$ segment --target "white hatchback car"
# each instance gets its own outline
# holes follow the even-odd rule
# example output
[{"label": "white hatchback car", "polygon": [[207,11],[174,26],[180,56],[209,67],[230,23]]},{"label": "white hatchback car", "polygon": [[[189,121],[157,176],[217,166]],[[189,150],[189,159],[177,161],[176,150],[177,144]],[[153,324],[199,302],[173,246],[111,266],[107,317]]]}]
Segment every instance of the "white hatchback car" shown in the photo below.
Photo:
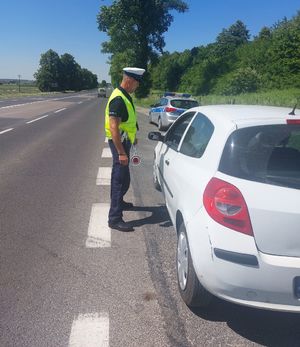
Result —
[{"label": "white hatchback car", "polygon": [[177,256],[177,270],[179,290],[183,299],[188,306],[207,306],[214,295],[232,302],[250,306],[275,310],[300,312],[300,110],[263,106],[219,105],[196,107],[185,112],[171,127],[165,136],[158,132],[150,132],[148,138],[160,142],[156,145],[153,171],[154,183],[157,188],[162,190],[170,217],[176,229],[178,237]]}]

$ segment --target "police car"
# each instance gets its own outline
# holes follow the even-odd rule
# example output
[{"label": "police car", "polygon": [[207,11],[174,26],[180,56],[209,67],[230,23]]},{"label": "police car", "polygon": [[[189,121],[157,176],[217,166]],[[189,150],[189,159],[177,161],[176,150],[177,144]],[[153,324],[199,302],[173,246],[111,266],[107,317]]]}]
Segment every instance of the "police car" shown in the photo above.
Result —
[{"label": "police car", "polygon": [[190,94],[180,94],[176,93],[166,92],[163,97],[159,101],[159,102],[151,106],[149,113],[149,122],[157,124],[159,130],[165,130],[185,111],[193,107],[199,106],[198,101],[192,99]]}]

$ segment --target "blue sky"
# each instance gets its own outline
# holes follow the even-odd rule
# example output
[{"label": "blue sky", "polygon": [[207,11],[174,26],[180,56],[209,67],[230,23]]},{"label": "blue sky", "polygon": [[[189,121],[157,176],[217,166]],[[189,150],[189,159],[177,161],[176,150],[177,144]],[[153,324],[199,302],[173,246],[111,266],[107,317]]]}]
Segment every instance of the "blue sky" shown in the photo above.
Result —
[{"label": "blue sky", "polygon": [[[51,48],[60,55],[70,53],[81,66],[88,69],[97,75],[99,81],[104,80],[111,81],[108,74],[109,68],[107,63],[108,56],[101,53],[101,43],[107,39],[106,35],[98,30],[97,26],[96,17],[101,5],[110,5],[113,1],[105,0],[0,0],[0,78],[16,78],[20,74],[22,79],[33,79],[33,74],[37,71],[41,54]],[[263,26],[271,26],[284,17],[290,18],[295,15],[300,8],[300,0],[212,0],[208,1],[198,0],[186,0],[189,6],[189,11],[183,14],[173,12],[174,20],[168,32],[164,34],[166,45],[165,49],[170,52],[179,51],[214,42],[217,36],[223,28],[227,28],[239,19],[244,22],[252,36],[257,35]]]}]

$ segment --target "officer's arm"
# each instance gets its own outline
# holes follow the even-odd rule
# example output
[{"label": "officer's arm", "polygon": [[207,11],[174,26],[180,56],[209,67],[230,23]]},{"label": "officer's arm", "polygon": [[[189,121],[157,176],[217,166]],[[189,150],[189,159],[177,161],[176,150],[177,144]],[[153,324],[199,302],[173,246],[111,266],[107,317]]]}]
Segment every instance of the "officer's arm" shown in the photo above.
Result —
[{"label": "officer's arm", "polygon": [[119,155],[119,159],[121,163],[127,165],[128,163],[128,158],[121,141],[121,137],[119,127],[120,122],[121,124],[121,118],[117,117],[110,116],[109,119],[110,133],[111,131],[112,140],[116,148]]},{"label": "officer's arm", "polygon": [[118,117],[114,117],[110,116],[109,119],[109,124],[113,142],[119,154],[124,153],[125,153],[125,151],[122,144],[121,139],[119,128],[119,124],[121,123],[121,119]]}]

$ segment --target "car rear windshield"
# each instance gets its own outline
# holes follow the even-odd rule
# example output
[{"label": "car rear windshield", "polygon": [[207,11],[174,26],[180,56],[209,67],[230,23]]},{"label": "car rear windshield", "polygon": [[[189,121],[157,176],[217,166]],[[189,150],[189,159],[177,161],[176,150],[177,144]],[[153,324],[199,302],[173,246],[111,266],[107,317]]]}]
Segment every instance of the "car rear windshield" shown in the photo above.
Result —
[{"label": "car rear windshield", "polygon": [[224,148],[219,167],[219,171],[229,175],[241,178],[264,183],[292,188],[300,189],[300,125],[290,125],[272,125],[249,127],[234,131],[228,139]]},{"label": "car rear windshield", "polygon": [[171,106],[176,107],[174,108],[189,109],[200,105],[199,104],[197,101],[193,100],[192,100],[175,99],[170,101]]}]

